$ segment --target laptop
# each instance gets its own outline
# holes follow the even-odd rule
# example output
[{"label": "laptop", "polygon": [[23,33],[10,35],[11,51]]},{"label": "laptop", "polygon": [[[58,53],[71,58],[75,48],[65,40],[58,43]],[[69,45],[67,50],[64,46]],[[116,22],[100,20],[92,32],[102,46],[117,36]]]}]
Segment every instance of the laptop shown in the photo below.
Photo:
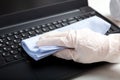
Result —
[{"label": "laptop", "polygon": [[28,56],[22,48],[20,42],[24,39],[40,34],[60,28],[72,24],[76,22],[81,21],[92,16],[98,16],[105,20],[111,24],[111,28],[107,31],[106,35],[113,33],[118,33],[120,32],[120,28],[118,27],[100,14],[88,6],[88,1],[86,0],[10,0],[4,1],[6,0],[1,0],[0,3],[0,8],[1,6],[0,13],[0,80],[60,80],[67,79],[69,80],[78,76],[82,75],[89,70],[91,70],[97,67],[102,66],[107,63],[103,62],[96,63],[90,64],[83,64],[65,60],[57,58],[53,56],[49,56],[43,59],[36,62]]}]

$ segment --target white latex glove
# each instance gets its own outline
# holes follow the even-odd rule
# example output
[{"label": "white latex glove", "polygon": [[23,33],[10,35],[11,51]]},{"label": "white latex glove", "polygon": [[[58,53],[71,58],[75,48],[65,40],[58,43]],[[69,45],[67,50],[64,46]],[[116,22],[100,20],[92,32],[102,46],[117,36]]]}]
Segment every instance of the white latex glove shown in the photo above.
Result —
[{"label": "white latex glove", "polygon": [[54,32],[43,34],[43,35],[39,40],[37,44],[39,45],[37,46],[47,46],[52,45],[57,46],[61,46],[68,47],[68,49],[63,49],[65,50],[60,51],[55,54],[54,55],[60,58],[66,59],[69,60],[74,60],[75,62],[86,63],[91,63],[95,62],[104,61],[115,63],[120,63],[120,34],[112,34],[108,36],[97,33],[92,31],[88,29],[84,29],[80,30],[75,30],[63,32]]}]

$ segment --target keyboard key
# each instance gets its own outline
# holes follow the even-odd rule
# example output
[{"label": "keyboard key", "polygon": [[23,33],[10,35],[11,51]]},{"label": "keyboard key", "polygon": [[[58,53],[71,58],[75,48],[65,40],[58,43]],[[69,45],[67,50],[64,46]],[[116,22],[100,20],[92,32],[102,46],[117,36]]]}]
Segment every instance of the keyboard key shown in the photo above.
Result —
[{"label": "keyboard key", "polygon": [[19,33],[18,32],[14,32],[13,35],[18,35]]},{"label": "keyboard key", "polygon": [[80,17],[77,17],[78,22],[79,21],[83,20],[83,18],[79,16]]},{"label": "keyboard key", "polygon": [[36,30],[34,31],[38,34],[41,34],[43,32],[40,30]]},{"label": "keyboard key", "polygon": [[46,25],[42,25],[41,29],[42,29],[43,32],[45,32],[49,31],[49,29]]},{"label": "keyboard key", "polygon": [[61,21],[67,23],[67,21],[68,20],[64,19]]},{"label": "keyboard key", "polygon": [[74,20],[73,16],[72,18],[66,19],[69,21],[70,21]]},{"label": "keyboard key", "polygon": [[32,27],[31,30],[35,30],[35,27]]},{"label": "keyboard key", "polygon": [[7,47],[3,47],[3,49],[4,51],[8,51]]},{"label": "keyboard key", "polygon": [[3,43],[3,39],[0,39],[0,43]]},{"label": "keyboard key", "polygon": [[53,30],[57,28],[53,25],[50,25],[47,27],[51,30]]},{"label": "keyboard key", "polygon": [[37,29],[41,29],[41,26],[37,25],[36,28]]},{"label": "keyboard key", "polygon": [[62,26],[67,26],[69,24],[67,23],[62,22],[62,24],[61,22]]},{"label": "keyboard key", "polygon": [[37,33],[35,31],[31,31],[27,32],[30,33],[28,34],[33,36]]},{"label": "keyboard key", "polygon": [[24,33],[20,34],[22,35],[22,39],[23,37],[24,39],[28,37],[30,35],[25,33]]},{"label": "keyboard key", "polygon": [[7,41],[7,40],[8,39],[4,38],[2,39],[3,43]]},{"label": "keyboard key", "polygon": [[15,45],[11,45],[12,50],[13,49],[17,49],[18,48],[18,44],[13,44]]},{"label": "keyboard key", "polygon": [[0,47],[2,47],[3,50],[3,47],[6,47],[6,44],[4,43],[0,43],[3,45],[1,46]]},{"label": "keyboard key", "polygon": [[10,53],[13,54],[17,54],[20,53],[16,50],[11,50]]},{"label": "keyboard key", "polygon": [[11,37],[7,37],[8,42],[9,41],[12,40]]},{"label": "keyboard key", "polygon": [[77,22],[77,20],[72,20],[68,21],[69,25],[70,24]]},{"label": "keyboard key", "polygon": [[4,44],[9,45],[10,45],[10,42],[7,42]]},{"label": "keyboard key", "polygon": [[58,22],[60,24],[63,22],[61,20],[56,22]]},{"label": "keyboard key", "polygon": [[19,37],[19,35],[14,35],[15,39],[18,39]]},{"label": "keyboard key", "polygon": [[96,15],[96,12],[94,11],[92,12],[90,12],[89,15],[92,16]]},{"label": "keyboard key", "polygon": [[1,35],[1,38],[5,38],[7,36],[5,35]]},{"label": "keyboard key", "polygon": [[9,52],[5,52],[1,54],[3,55],[1,56],[5,57],[10,56],[10,53]]},{"label": "keyboard key", "polygon": [[55,27],[58,28],[62,27],[62,25],[60,24],[56,24]]},{"label": "keyboard key", "polygon": [[114,33],[114,31],[119,32],[120,32],[120,27],[119,29],[115,27],[111,27],[111,29]]},{"label": "keyboard key", "polygon": [[20,29],[19,33],[23,33],[25,31],[21,30]]},{"label": "keyboard key", "polygon": [[28,29],[23,30],[26,32],[27,32],[30,30]]},{"label": "keyboard key", "polygon": [[15,60],[16,59],[21,59],[23,57],[19,54],[17,54],[13,56]]},{"label": "keyboard key", "polygon": [[9,36],[10,36],[14,35],[11,33],[6,34]]},{"label": "keyboard key", "polygon": [[58,24],[58,22],[54,22],[51,24],[56,25]]}]

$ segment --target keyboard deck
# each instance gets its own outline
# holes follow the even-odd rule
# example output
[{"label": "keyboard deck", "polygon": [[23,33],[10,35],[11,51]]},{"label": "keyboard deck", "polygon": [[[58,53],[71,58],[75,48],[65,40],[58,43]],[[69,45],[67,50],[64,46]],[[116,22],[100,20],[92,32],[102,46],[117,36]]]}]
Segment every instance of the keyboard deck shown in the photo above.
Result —
[{"label": "keyboard deck", "polygon": [[[11,63],[12,62],[14,62],[24,59],[24,54],[22,54],[23,52],[23,50],[21,46],[21,40],[34,36],[47,32],[52,30],[66,26],[76,22],[80,21],[84,19],[95,15],[96,14],[92,12],[82,16],[77,16],[66,19],[61,20],[57,21],[42,25],[38,24],[37,26],[29,28],[22,30],[21,30],[14,32],[6,34],[0,36],[0,66]],[[112,29],[112,26],[111,29],[106,33],[108,34],[115,31],[116,30]]]}]

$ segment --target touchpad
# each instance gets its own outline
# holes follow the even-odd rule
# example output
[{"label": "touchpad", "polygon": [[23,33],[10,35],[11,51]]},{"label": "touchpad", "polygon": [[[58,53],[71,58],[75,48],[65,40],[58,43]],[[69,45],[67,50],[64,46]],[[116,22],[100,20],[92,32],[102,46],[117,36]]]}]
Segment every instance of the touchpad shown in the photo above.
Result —
[{"label": "touchpad", "polygon": [[[0,71],[0,80],[36,80],[34,74],[31,70],[30,66],[25,62],[19,62],[15,64],[10,64],[7,68],[7,66],[1,68]],[[7,76],[7,77],[6,78],[6,76]]]},{"label": "touchpad", "polygon": [[39,61],[40,62],[35,62],[34,64],[34,62],[31,64],[34,70],[35,75],[41,80],[54,80],[69,79],[74,78],[81,75],[81,74],[85,74],[83,73],[98,66],[99,65],[99,66],[102,64],[98,63],[100,64],[89,64],[90,65],[86,64],[82,64],[71,61],[69,61],[61,59],[51,56],[50,56],[46,58]]}]

